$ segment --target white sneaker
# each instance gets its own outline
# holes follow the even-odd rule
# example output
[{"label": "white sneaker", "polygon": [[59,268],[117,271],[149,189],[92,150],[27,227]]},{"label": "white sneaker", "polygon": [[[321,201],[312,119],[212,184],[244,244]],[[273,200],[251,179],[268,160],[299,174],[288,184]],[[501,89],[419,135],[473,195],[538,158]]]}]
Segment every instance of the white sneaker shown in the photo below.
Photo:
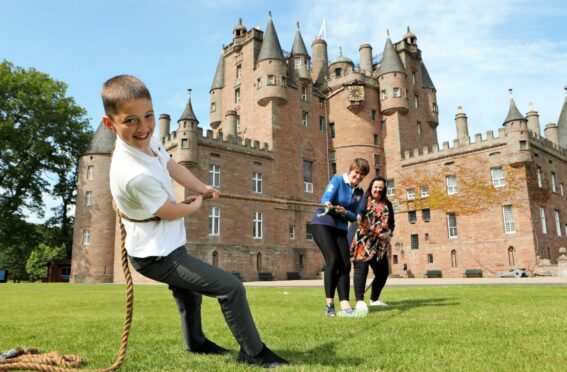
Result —
[{"label": "white sneaker", "polygon": [[356,303],[355,310],[368,310],[368,307],[364,301],[357,301]]},{"label": "white sneaker", "polygon": [[377,306],[388,307],[389,305],[383,302],[379,299],[375,300],[377,301],[370,301],[370,306]]}]

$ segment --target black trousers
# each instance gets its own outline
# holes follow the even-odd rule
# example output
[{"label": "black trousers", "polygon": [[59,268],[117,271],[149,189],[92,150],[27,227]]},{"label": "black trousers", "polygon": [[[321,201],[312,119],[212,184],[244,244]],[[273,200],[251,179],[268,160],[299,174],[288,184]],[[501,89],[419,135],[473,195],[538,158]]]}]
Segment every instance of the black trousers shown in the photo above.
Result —
[{"label": "black trousers", "polygon": [[381,292],[385,285],[389,274],[389,266],[388,255],[385,253],[383,257],[378,262],[375,257],[368,261],[358,261],[354,263],[354,274],[353,276],[355,296],[357,301],[364,301],[364,292],[369,269],[371,267],[375,276],[371,286],[372,293],[371,291],[370,301],[376,301],[380,296]]},{"label": "black trousers", "polygon": [[349,253],[349,245],[347,239],[347,232],[330,226],[313,224],[312,229],[314,240],[324,256],[325,261],[324,284],[326,298],[334,298],[335,291],[337,289],[340,301],[349,300],[350,276],[349,276],[351,264]]},{"label": "black trousers", "polygon": [[251,314],[242,282],[232,274],[204,262],[188,254],[183,246],[164,257],[135,258],[130,256],[130,260],[134,268],[143,275],[157,281],[168,284],[179,309],[182,330],[188,350],[197,348],[205,342],[205,337],[202,329],[201,316],[202,294],[217,298],[226,321],[235,338],[245,352],[249,355],[258,355],[263,348],[263,344],[257,330]]}]

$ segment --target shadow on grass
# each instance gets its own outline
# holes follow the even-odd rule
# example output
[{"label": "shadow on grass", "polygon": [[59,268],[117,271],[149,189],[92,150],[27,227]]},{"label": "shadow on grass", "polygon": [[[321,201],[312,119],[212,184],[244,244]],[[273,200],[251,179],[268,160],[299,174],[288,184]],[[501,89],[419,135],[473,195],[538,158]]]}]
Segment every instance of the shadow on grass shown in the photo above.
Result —
[{"label": "shadow on grass", "polygon": [[389,307],[369,307],[369,312],[386,312],[397,311],[397,314],[392,314],[392,316],[400,315],[400,314],[418,307],[431,307],[454,306],[460,304],[451,298],[429,298],[427,299],[412,299],[399,301],[395,301],[389,302]]},{"label": "shadow on grass", "polygon": [[285,354],[286,358],[292,363],[292,366],[311,365],[336,366],[348,366],[352,367],[365,363],[365,358],[347,357],[338,357],[335,349],[341,345],[336,342],[327,342],[306,351],[296,351],[286,350],[280,354],[277,350],[276,352],[280,355]]}]

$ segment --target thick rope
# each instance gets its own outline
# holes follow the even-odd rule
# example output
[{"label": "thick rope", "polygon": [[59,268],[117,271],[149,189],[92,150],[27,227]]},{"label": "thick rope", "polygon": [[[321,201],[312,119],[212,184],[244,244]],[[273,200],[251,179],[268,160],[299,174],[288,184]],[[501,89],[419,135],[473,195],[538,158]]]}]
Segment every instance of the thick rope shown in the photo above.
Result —
[{"label": "thick rope", "polygon": [[0,371],[17,370],[29,370],[49,372],[108,372],[117,370],[123,364],[126,354],[129,334],[131,326],[133,311],[134,294],[132,277],[129,268],[127,254],[125,246],[126,231],[122,222],[119,211],[116,209],[119,219],[121,238],[121,260],[122,268],[125,278],[126,290],[126,315],[122,333],[120,348],[116,361],[108,368],[92,370],[77,369],[83,362],[82,358],[74,354],[62,355],[57,352],[53,352],[41,354],[34,354],[35,350],[24,351],[21,349],[13,349],[22,355],[0,361]]}]

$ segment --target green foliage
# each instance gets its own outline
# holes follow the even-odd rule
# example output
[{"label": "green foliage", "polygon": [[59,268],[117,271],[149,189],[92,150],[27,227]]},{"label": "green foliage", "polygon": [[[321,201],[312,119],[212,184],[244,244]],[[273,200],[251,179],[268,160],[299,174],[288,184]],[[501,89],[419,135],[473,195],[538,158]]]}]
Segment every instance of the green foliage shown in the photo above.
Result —
[{"label": "green foliage", "polygon": [[[76,104],[73,98],[66,96],[66,84],[55,80],[46,74],[31,68],[27,70],[16,66],[5,60],[0,65],[0,222],[0,236],[25,235],[24,231],[15,231],[18,226],[30,230],[24,224],[12,222],[18,219],[23,220],[26,212],[36,212],[41,218],[44,214],[43,194],[47,193],[61,200],[50,226],[58,225],[62,229],[57,245],[63,245],[70,254],[72,237],[72,221],[67,209],[75,203],[75,180],[77,159],[86,149],[92,137],[85,110]],[[0,251],[16,254],[21,259],[30,250],[30,244],[26,240],[20,241],[0,239]],[[15,257],[3,257],[13,261]]]},{"label": "green foliage", "polygon": [[33,249],[27,261],[26,266],[26,271],[31,281],[37,280],[47,275],[47,261],[54,259],[61,259],[65,258],[66,254],[64,247],[56,247],[48,246],[44,244],[40,244]]},{"label": "green foliage", "polygon": [[[567,317],[559,316],[567,306],[566,288],[562,286],[518,285],[468,285],[462,286],[385,287],[382,297],[391,307],[371,310],[367,319],[324,318],[324,294],[322,288],[247,288],[247,294],[256,324],[264,342],[292,364],[283,371],[558,371],[565,370],[565,353]],[[15,346],[36,347],[45,352],[56,350],[66,354],[73,353],[81,356],[89,363],[82,368],[96,369],[110,366],[117,356],[124,317],[125,287],[120,285],[36,284],[10,284],[0,284],[1,297],[0,305],[0,350],[6,350]],[[134,315],[127,356],[121,371],[250,371],[259,369],[237,364],[235,360],[239,348],[227,326],[216,299],[207,297],[203,299],[203,326],[206,336],[232,352],[225,356],[203,356],[186,352],[179,324],[179,315],[170,292],[165,285],[136,285]]]}]

